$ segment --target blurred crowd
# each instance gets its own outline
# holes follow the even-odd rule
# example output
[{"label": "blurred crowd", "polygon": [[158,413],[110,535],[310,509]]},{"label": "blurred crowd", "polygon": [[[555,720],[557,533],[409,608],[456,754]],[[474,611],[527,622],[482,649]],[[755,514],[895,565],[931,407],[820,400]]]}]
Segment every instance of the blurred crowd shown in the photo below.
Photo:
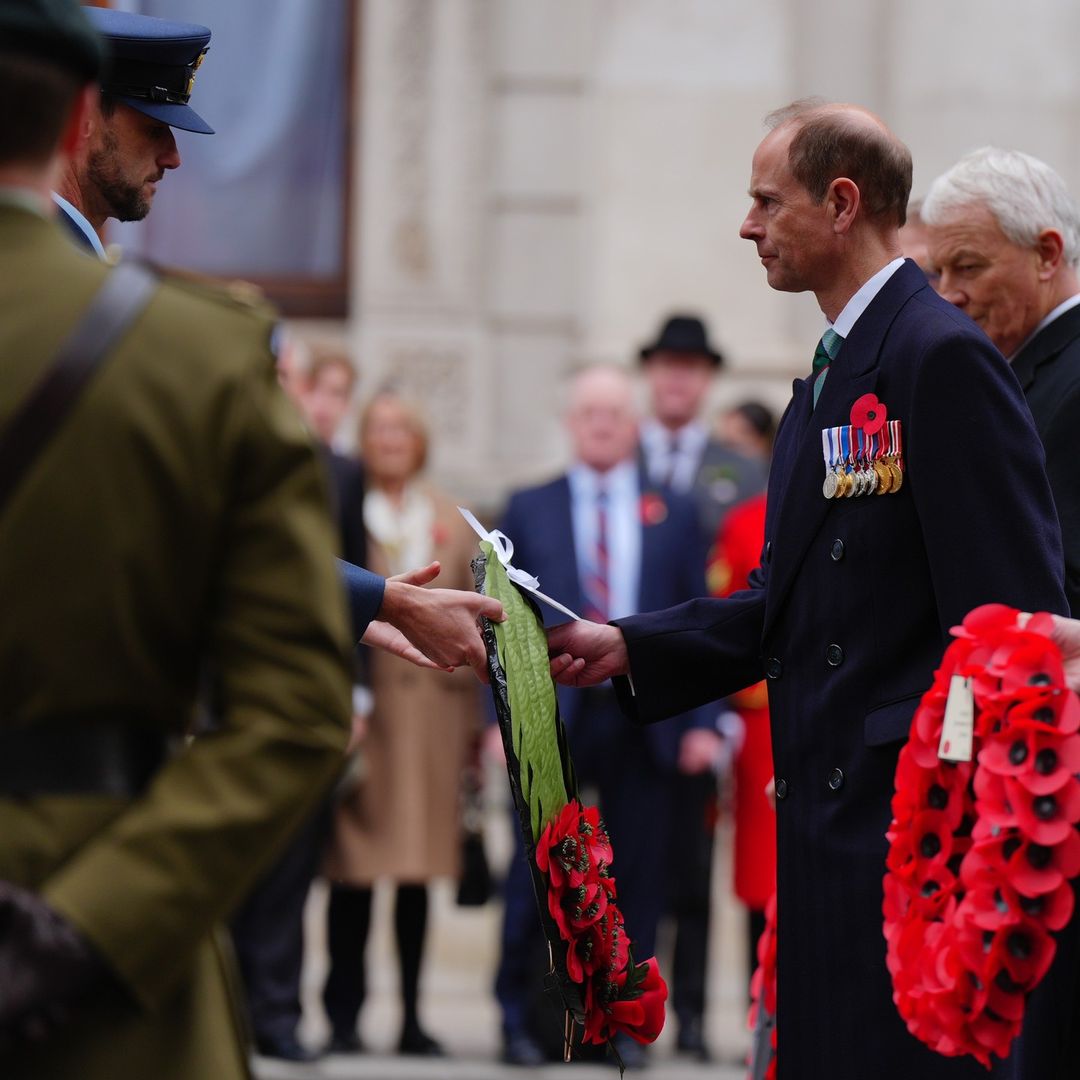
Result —
[{"label": "blurred crowd", "polygon": [[[438,879],[460,880],[463,897],[475,892],[478,829],[463,827],[482,757],[501,759],[502,746],[488,696],[467,669],[448,677],[379,651],[361,650],[355,665],[354,712],[348,764],[339,783],[235,915],[232,924],[257,1050],[265,1056],[304,1062],[321,1053],[361,1053],[359,1025],[368,985],[365,964],[375,883],[390,882],[402,1013],[397,1047],[402,1054],[441,1055],[446,1051],[422,1024],[422,981],[431,882]],[[712,414],[710,405],[724,362],[702,318],[673,313],[637,354],[638,367],[587,366],[567,380],[564,419],[570,462],[564,474],[511,493],[503,508],[480,508],[515,543],[515,564],[539,576],[548,595],[588,618],[602,621],[744,587],[763,543],[765,490],[775,419],[769,407],[753,399]],[[658,926],[670,919],[674,952],[668,963],[679,1051],[704,1062],[711,1058],[705,1027],[715,830],[722,815],[731,815],[735,831],[734,896],[722,899],[746,908],[747,976],[775,873],[775,840],[766,788],[772,771],[764,685],[661,725],[639,728],[621,715],[610,687],[559,688],[560,711],[584,796],[598,802],[618,853],[620,900],[639,956],[655,952]],[[360,396],[357,365],[347,351],[280,333],[277,344],[279,378],[319,447],[344,557],[387,576],[438,560],[441,585],[469,589],[476,538],[457,511],[455,500],[426,476],[431,431],[419,407],[392,384]],[[494,990],[502,1021],[502,1056],[507,1063],[529,1066],[562,1057],[561,1035],[538,1008],[546,952],[517,828],[514,855],[500,888],[503,920]],[[321,993],[331,1033],[326,1046],[305,1046],[299,1039],[305,898],[319,875],[328,882],[327,937],[330,967]],[[619,1051],[629,1067],[645,1065],[647,1051],[635,1041],[619,1039]],[[549,625],[566,616],[543,606]]]}]

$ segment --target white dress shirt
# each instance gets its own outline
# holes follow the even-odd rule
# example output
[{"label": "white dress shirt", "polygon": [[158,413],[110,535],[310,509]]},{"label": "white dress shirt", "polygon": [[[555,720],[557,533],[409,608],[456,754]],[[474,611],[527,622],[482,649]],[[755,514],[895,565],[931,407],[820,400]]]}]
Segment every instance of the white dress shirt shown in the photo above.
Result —
[{"label": "white dress shirt", "polygon": [[640,493],[637,468],[635,462],[625,462],[604,473],[599,473],[581,463],[574,465],[568,472],[574,541],[579,581],[583,581],[593,571],[597,537],[597,494],[602,484],[607,497],[607,527],[609,606],[607,617],[611,620],[637,614],[641,564],[642,532],[640,516]]},{"label": "white dress shirt", "polygon": [[666,427],[653,417],[643,422],[641,429],[641,442],[650,479],[656,484],[669,485],[674,490],[681,493],[688,493],[693,487],[708,439],[708,432],[705,425],[695,420],[674,431]]}]

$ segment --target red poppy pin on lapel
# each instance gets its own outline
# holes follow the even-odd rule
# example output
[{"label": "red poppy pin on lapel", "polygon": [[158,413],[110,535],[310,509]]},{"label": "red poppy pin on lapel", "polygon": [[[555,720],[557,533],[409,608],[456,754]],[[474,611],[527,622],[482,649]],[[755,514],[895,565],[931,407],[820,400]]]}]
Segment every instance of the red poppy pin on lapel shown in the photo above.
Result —
[{"label": "red poppy pin on lapel", "polygon": [[649,526],[660,524],[666,519],[668,512],[665,502],[657,493],[647,492],[641,496],[639,509],[642,524]]},{"label": "red poppy pin on lapel", "polygon": [[887,419],[887,407],[872,393],[867,393],[858,398],[852,407],[850,415],[850,422],[854,427],[862,429],[866,436],[876,435],[884,425]]}]

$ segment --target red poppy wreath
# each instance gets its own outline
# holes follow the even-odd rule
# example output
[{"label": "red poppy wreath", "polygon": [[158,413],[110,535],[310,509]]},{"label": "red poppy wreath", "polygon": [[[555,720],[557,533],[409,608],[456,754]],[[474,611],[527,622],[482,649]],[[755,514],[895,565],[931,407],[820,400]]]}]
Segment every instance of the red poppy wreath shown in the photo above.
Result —
[{"label": "red poppy wreath", "polygon": [[[887,958],[896,1005],[910,1032],[942,1056],[971,1055],[989,1068],[992,1054],[1004,1059],[1021,1027],[1027,997],[1050,967],[1057,946],[1052,934],[1066,926],[1075,905],[1070,880],[1080,872],[1080,780],[1080,703],[1065,683],[1060,652],[1050,639],[1052,616],[1037,613],[1025,623],[1015,609],[988,604],[971,612],[962,622],[913,718],[910,736],[898,759],[883,904]],[[947,761],[950,733],[943,734],[947,703],[958,684],[973,702],[970,756],[967,760]]]},{"label": "red poppy wreath", "polygon": [[654,957],[638,962],[617,899],[613,846],[597,809],[579,802],[575,775],[549,669],[546,639],[539,611],[527,593],[512,580],[489,540],[481,544],[483,555],[473,563],[479,590],[500,600],[508,616],[504,623],[483,622],[490,684],[507,760],[509,780],[553,966],[546,984],[565,1009],[564,1052],[569,1061],[577,1038],[596,1045],[611,1044],[611,1052],[621,1070],[623,1064],[611,1040],[622,1033],[643,1044],[655,1041],[664,1025],[667,988]]}]

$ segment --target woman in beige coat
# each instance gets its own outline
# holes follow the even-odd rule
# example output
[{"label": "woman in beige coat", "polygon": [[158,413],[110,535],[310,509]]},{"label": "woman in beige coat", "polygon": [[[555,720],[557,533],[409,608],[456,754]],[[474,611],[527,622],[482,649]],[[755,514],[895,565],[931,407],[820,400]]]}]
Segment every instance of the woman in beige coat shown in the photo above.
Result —
[{"label": "woman in beige coat", "polygon": [[[421,1028],[416,1008],[428,902],[427,883],[435,877],[459,875],[461,841],[459,803],[461,773],[480,718],[477,681],[468,668],[449,674],[421,669],[388,654],[373,651],[369,663],[374,705],[361,747],[362,773],[358,786],[339,804],[326,871],[331,884],[328,938],[331,966],[323,997],[332,1028],[331,1053],[361,1050],[356,1021],[365,995],[364,952],[370,920],[373,881],[382,877],[396,883],[394,923],[399,955],[403,1018],[399,1052],[439,1056],[442,1047]],[[471,562],[477,543],[451,500],[418,479],[426,459],[427,433],[417,413],[392,391],[373,397],[360,418],[360,444],[368,485],[364,505],[371,568],[384,576],[438,560],[443,568],[437,583],[447,588],[472,589]]]}]

